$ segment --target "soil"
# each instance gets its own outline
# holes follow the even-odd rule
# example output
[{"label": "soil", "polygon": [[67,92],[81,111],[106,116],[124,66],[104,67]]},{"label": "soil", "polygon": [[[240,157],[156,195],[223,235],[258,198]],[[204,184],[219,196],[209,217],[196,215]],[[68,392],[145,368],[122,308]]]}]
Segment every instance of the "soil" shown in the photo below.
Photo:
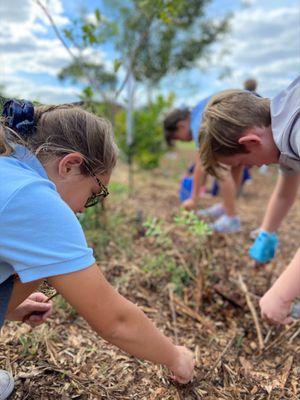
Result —
[{"label": "soil", "polygon": [[[111,283],[126,297],[139,305],[158,327],[175,341],[190,348],[195,353],[196,367],[194,380],[185,386],[173,382],[167,369],[131,357],[101,339],[73,309],[59,296],[54,299],[55,311],[47,323],[35,329],[15,322],[7,322],[2,330],[0,349],[0,368],[11,370],[15,378],[16,386],[12,399],[46,400],[51,399],[163,400],[196,399],[219,400],[224,399],[300,399],[300,321],[288,326],[270,326],[260,318],[258,300],[274,281],[291,259],[299,245],[300,221],[299,197],[280,228],[280,246],[275,259],[268,266],[255,268],[247,253],[252,241],[249,236],[250,231],[258,227],[277,177],[277,168],[270,168],[266,176],[253,169],[251,184],[245,186],[238,203],[238,210],[242,220],[243,229],[241,233],[228,235],[218,234],[196,237],[185,228],[174,223],[174,215],[178,214],[179,203],[177,193],[180,174],[191,156],[190,149],[182,149],[171,157],[165,156],[161,168],[154,171],[135,172],[134,193],[130,199],[122,189],[127,182],[126,167],[120,164],[113,177],[115,188],[100,214],[99,228],[89,230],[87,234],[90,244],[94,247],[99,265]],[[144,223],[154,216],[162,227],[160,233],[149,235]],[[209,206],[221,199],[208,197],[202,200],[201,207]],[[254,318],[257,317],[263,341],[263,346],[259,340]],[[242,289],[240,278],[246,287],[248,302]],[[250,312],[249,301],[254,306],[255,316]]]}]

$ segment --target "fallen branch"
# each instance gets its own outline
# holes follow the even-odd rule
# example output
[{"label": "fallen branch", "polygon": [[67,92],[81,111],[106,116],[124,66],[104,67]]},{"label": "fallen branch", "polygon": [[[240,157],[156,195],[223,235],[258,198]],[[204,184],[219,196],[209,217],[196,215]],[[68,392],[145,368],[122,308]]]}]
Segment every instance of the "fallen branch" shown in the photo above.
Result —
[{"label": "fallen branch", "polygon": [[259,345],[259,350],[263,350],[265,346],[258,318],[255,308],[251,300],[250,295],[250,294],[247,287],[242,278],[241,274],[238,274],[238,278],[240,286],[245,296],[246,301],[251,314],[254,322],[257,334]]}]

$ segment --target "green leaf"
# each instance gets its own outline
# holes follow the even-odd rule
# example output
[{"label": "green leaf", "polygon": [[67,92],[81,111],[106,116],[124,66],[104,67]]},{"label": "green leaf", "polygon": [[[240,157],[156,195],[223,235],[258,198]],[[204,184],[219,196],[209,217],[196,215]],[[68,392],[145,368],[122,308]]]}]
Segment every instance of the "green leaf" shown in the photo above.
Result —
[{"label": "green leaf", "polygon": [[114,72],[116,73],[119,69],[122,64],[122,61],[119,59],[115,59],[114,62]]}]

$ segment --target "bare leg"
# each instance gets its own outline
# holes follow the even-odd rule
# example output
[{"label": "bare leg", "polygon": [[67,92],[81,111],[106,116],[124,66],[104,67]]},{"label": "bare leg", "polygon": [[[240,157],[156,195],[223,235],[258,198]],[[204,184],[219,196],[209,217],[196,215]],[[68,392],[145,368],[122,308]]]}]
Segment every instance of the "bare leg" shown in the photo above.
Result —
[{"label": "bare leg", "polygon": [[231,174],[235,183],[238,192],[240,190],[242,182],[243,172],[245,167],[243,166],[238,166],[236,167],[232,167],[231,170]]},{"label": "bare leg", "polygon": [[236,214],[235,204],[236,198],[236,186],[233,178],[230,172],[229,172],[219,181],[221,193],[222,196],[224,209],[226,214],[230,217],[234,217]]}]

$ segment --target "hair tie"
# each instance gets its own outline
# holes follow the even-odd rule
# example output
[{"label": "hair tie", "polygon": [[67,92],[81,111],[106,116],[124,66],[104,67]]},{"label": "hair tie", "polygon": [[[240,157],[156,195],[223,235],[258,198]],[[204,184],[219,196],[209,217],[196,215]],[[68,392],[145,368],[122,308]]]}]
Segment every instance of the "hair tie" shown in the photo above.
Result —
[{"label": "hair tie", "polygon": [[8,122],[8,126],[12,129],[16,130],[20,135],[24,136],[28,136],[34,133],[34,108],[33,104],[29,101],[18,101],[13,99],[7,101],[4,105],[2,115],[6,118]]}]

